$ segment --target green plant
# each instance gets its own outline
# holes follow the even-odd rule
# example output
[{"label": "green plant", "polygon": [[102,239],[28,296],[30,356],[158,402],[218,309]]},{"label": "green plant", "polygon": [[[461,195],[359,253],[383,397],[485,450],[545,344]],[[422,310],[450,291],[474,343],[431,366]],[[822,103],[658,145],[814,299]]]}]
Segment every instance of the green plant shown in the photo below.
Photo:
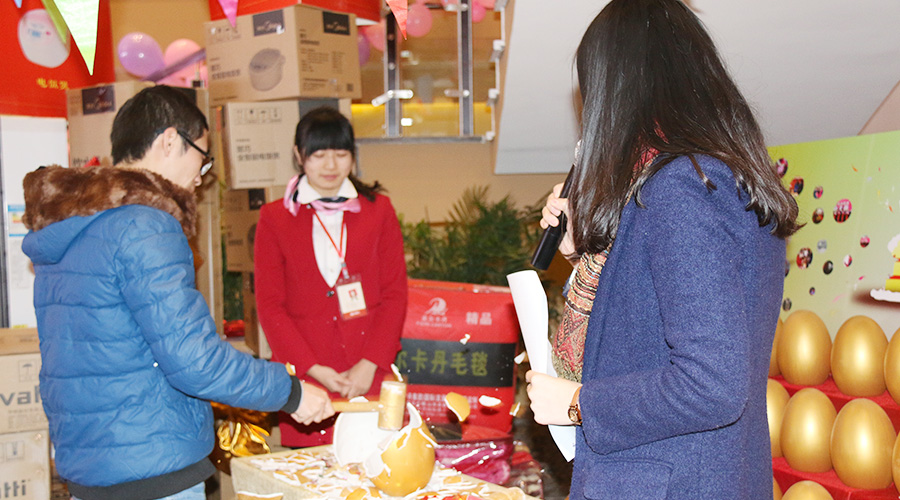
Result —
[{"label": "green plant", "polygon": [[540,218],[540,208],[543,204],[518,209],[508,195],[495,203],[488,200],[488,186],[468,188],[452,208],[447,223],[433,224],[426,221],[415,223],[403,223],[404,241],[408,259],[408,276],[415,278],[507,286],[506,274],[529,268],[530,258],[541,233],[537,223]]}]

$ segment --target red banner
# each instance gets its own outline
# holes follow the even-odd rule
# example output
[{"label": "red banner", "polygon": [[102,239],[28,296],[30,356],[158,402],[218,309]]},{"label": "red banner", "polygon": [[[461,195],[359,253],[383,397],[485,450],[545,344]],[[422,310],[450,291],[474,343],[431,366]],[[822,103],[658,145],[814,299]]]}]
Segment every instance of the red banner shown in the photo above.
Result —
[{"label": "red banner", "polygon": [[[384,0],[238,0],[237,15],[239,16],[279,9],[293,5],[300,4],[309,5],[338,12],[353,13],[358,17],[378,22],[381,18],[381,7]],[[218,0],[209,0],[210,16],[211,20],[226,19],[226,15]]]},{"label": "red banner", "polygon": [[4,77],[0,79],[0,114],[58,117],[66,117],[66,90],[115,81],[112,36],[110,25],[109,0],[100,0],[94,75],[90,74],[70,33],[65,33],[65,41],[61,39],[40,0],[23,0],[21,8],[17,8],[14,2],[0,1],[0,47],[4,47],[3,69]]},{"label": "red banner", "polygon": [[402,336],[403,349],[397,358],[396,364],[402,373],[409,378],[408,398],[426,419],[436,423],[456,421],[443,400],[447,393],[455,392],[466,397],[472,410],[468,423],[509,432],[512,421],[510,412],[515,396],[516,367],[514,362],[519,338],[519,328],[509,288],[420,280],[409,280],[409,303]]}]

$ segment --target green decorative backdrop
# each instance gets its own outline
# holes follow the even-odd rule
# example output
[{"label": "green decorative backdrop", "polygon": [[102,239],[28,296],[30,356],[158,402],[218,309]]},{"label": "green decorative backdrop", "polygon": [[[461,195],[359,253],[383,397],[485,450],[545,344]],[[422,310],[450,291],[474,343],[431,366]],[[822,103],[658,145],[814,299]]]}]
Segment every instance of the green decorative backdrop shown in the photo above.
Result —
[{"label": "green decorative backdrop", "polygon": [[[866,315],[878,322],[889,338],[900,325],[900,302],[900,294],[881,293],[895,263],[889,243],[900,231],[900,131],[773,147],[769,148],[771,156],[785,170],[782,181],[794,193],[800,209],[800,221],[807,225],[789,239],[787,250],[787,271],[781,317],[785,319],[790,312],[800,309],[812,310],[822,318],[833,337],[843,321],[855,315]],[[873,289],[881,300],[872,297]]]}]

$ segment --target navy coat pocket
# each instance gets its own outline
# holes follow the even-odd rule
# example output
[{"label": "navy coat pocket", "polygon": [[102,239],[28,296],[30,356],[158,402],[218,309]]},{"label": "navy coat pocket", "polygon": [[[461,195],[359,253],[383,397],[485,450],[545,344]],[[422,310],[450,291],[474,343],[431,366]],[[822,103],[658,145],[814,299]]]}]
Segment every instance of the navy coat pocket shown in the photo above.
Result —
[{"label": "navy coat pocket", "polygon": [[621,458],[613,460],[599,460],[590,465],[585,475],[584,494],[586,498],[600,500],[612,499],[619,500],[662,500],[666,498],[672,470],[672,464],[665,462],[651,459],[629,458]]}]

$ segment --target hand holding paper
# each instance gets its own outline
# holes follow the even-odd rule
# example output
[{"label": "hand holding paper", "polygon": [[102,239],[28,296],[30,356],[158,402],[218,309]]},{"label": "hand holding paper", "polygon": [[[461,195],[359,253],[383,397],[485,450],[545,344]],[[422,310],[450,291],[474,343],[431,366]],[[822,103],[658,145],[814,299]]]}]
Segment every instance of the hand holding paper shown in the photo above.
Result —
[{"label": "hand holding paper", "polygon": [[[551,362],[550,344],[548,338],[549,323],[547,298],[536,272],[532,270],[527,270],[511,274],[507,276],[527,353],[531,364],[532,370],[555,377],[556,373]],[[575,450],[575,428],[571,426],[550,425],[549,429],[554,440],[566,460],[570,461],[574,458]]]}]

